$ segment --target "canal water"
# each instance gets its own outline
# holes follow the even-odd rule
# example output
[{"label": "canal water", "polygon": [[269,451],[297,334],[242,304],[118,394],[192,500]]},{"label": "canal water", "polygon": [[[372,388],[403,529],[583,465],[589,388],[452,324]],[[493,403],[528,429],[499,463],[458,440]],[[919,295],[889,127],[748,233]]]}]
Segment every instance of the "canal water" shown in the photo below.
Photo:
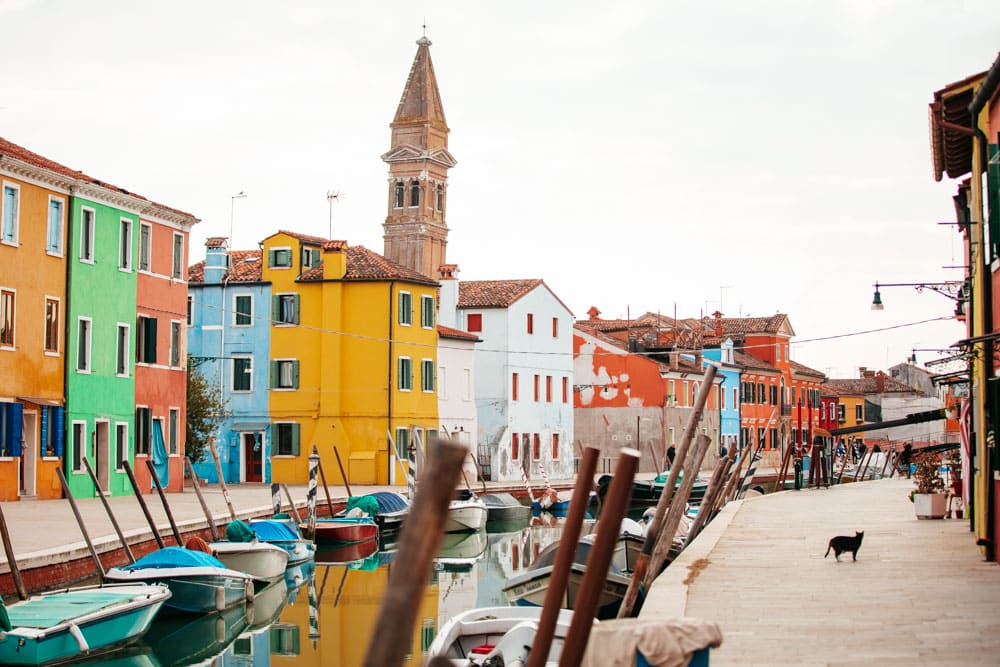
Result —
[{"label": "canal water", "polygon": [[[316,562],[289,569],[285,578],[257,593],[254,603],[207,616],[159,616],[141,643],[92,663],[116,667],[171,667],[184,665],[247,666],[292,665],[334,667],[361,666],[391,572],[399,567],[405,571],[409,564],[396,559],[396,545],[387,539],[381,548],[354,546],[319,551]],[[420,601],[407,665],[421,666],[426,651],[442,624],[458,613],[472,608],[507,604],[502,588],[506,579],[521,572],[547,546],[559,540],[563,520],[545,513],[520,524],[489,524],[485,532],[445,535],[431,578]]]}]

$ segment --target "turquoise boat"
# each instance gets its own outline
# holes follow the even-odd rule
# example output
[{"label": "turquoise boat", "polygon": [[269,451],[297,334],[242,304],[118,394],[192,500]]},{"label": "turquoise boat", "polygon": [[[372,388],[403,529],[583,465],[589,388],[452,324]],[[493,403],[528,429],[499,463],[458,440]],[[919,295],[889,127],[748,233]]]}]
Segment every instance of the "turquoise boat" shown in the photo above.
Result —
[{"label": "turquoise boat", "polygon": [[177,667],[208,664],[228,648],[237,637],[249,626],[250,605],[238,604],[223,611],[197,615],[170,615],[157,619],[142,641],[152,651],[152,656],[160,667]]},{"label": "turquoise boat", "polygon": [[226,568],[223,563],[210,554],[179,547],[166,547],[151,553],[128,566],[109,569],[104,577],[107,581],[122,583],[160,583],[168,586],[172,595],[166,605],[170,610],[193,613],[204,613],[224,610],[252,599],[254,589],[253,580],[248,574]]},{"label": "turquoise boat", "polygon": [[110,585],[69,590],[33,597],[28,600],[0,606],[6,613],[0,617],[0,665],[49,665],[88,657],[115,649],[138,639],[145,633],[159,610],[171,596],[170,589],[161,585]]}]

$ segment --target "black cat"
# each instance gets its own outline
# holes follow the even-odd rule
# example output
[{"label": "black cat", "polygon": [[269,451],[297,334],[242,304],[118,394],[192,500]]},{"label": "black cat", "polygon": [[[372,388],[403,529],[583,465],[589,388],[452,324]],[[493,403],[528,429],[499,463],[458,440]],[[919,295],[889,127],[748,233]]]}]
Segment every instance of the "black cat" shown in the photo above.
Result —
[{"label": "black cat", "polygon": [[823,558],[825,558],[829,555],[831,548],[835,553],[835,558],[839,563],[839,557],[842,553],[851,552],[854,561],[856,561],[857,553],[860,548],[864,534],[863,532],[856,532],[855,536],[837,536],[832,538],[829,542],[827,551]]}]

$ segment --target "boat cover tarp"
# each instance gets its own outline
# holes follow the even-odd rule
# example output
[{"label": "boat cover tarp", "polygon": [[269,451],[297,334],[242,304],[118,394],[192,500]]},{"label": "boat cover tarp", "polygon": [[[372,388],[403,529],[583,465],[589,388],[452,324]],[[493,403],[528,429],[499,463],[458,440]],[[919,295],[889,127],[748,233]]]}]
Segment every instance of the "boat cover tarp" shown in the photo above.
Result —
[{"label": "boat cover tarp", "polygon": [[286,541],[301,539],[288,525],[280,521],[272,520],[258,520],[250,523],[250,527],[260,540],[265,541]]},{"label": "boat cover tarp", "polygon": [[126,593],[100,589],[89,591],[77,591],[38,597],[12,606],[9,610],[9,622],[14,627],[48,628],[70,619],[94,612],[130,599],[134,596],[134,592]]},{"label": "boat cover tarp", "polygon": [[2,597],[0,597],[0,631],[10,631],[12,628],[6,606],[3,601]]},{"label": "boat cover tarp", "polygon": [[252,541],[255,537],[255,533],[247,523],[241,520],[235,520],[228,524],[226,530],[226,539],[231,542],[248,543]]},{"label": "boat cover tarp", "polygon": [[356,497],[351,497],[348,502],[348,510],[357,505],[356,501],[367,498],[374,499],[378,505],[378,513],[388,513],[401,511],[407,509],[409,504],[406,498],[394,492],[375,492],[364,496]]},{"label": "boat cover tarp", "polygon": [[722,632],[716,623],[693,618],[679,618],[666,620],[624,619],[605,621],[593,625],[582,667],[598,667],[635,665],[637,652],[641,652],[647,664],[669,667],[684,667],[690,664],[692,655],[701,649],[721,646]]},{"label": "boat cover tarp", "polygon": [[350,497],[346,509],[347,513],[351,513],[354,509],[358,509],[370,517],[374,518],[379,511],[380,507],[379,502],[370,495],[356,497]]},{"label": "boat cover tarp", "polygon": [[225,568],[224,564],[212,555],[199,551],[194,551],[180,547],[164,547],[141,558],[131,565],[123,569],[129,570],[174,568],[185,567],[208,567]]}]

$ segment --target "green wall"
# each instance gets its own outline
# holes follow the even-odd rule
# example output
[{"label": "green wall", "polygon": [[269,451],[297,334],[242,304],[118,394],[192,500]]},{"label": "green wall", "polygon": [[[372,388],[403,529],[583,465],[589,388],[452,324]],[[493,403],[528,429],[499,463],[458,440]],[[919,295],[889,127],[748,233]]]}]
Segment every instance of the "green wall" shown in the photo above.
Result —
[{"label": "green wall", "polygon": [[[103,462],[108,470],[108,491],[113,495],[131,494],[131,488],[126,473],[115,471],[115,424],[128,423],[128,460],[133,463],[135,412],[136,276],[139,230],[138,216],[103,204],[72,196],[67,250],[68,280],[67,354],[66,358],[67,398],[65,467],[71,490],[78,497],[92,497],[96,492],[85,467],[79,472],[73,472],[74,452],[73,421],[86,421],[86,455],[97,473],[93,437],[95,421],[109,419],[107,459]],[[80,261],[80,245],[82,206],[95,210],[94,264]],[[91,373],[77,372],[79,317],[92,318]],[[119,270],[119,230],[122,217],[132,221],[132,271]],[[129,325],[128,377],[116,377],[117,326],[120,322]]]}]

